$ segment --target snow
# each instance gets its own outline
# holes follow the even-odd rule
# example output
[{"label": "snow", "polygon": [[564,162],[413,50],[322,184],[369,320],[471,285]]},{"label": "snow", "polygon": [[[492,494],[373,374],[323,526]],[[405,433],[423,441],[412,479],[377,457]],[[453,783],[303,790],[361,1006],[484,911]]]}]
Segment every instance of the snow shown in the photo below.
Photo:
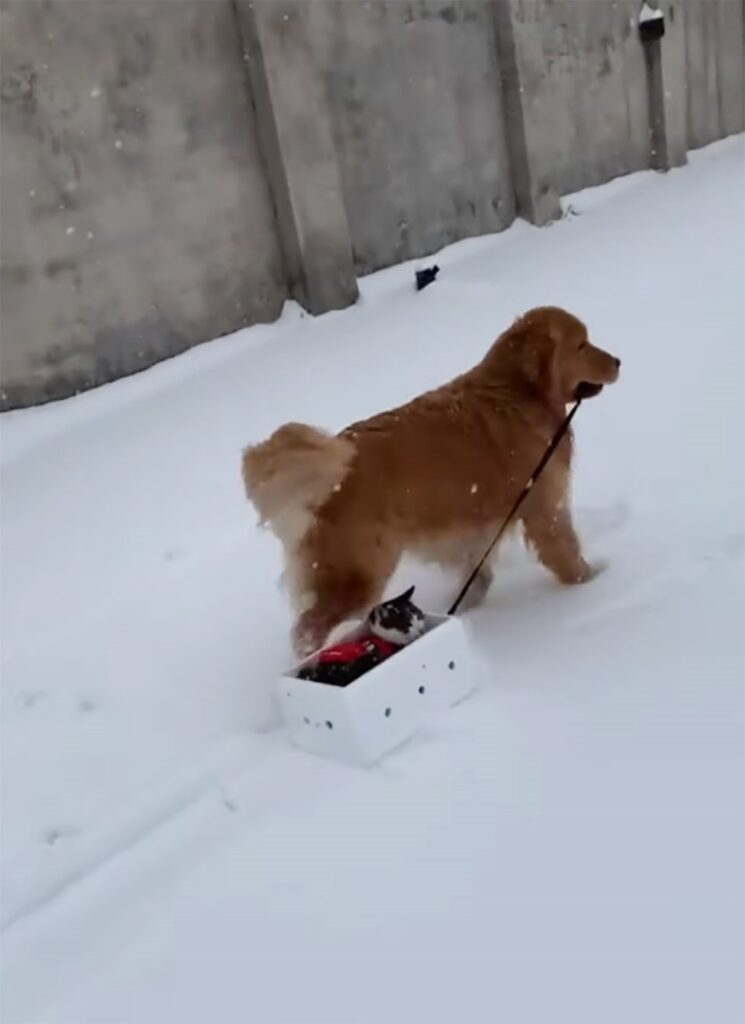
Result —
[{"label": "snow", "polygon": [[652,8],[645,0],[642,6],[639,17],[639,24],[659,20],[664,20],[664,13],[659,9]]},{"label": "snow", "polygon": [[[245,331],[73,400],[0,417],[2,474],[2,1011],[9,1024],[195,1024],[255,1020],[261,1024],[362,1024],[504,1020],[513,1024],[737,1021],[742,1018],[743,892],[743,523],[745,511],[743,137],[692,154],[689,166],[662,176],[646,172],[570,198],[576,216],[539,231],[521,222],[499,236],[463,242],[437,254],[438,282],[416,294],[413,263],[367,278],[358,307],[313,320],[289,303],[279,323]],[[587,587],[563,590],[519,551],[507,552],[488,603],[466,619],[484,677],[480,690],[421,737],[366,772],[293,751],[280,727],[271,684],[290,659],[276,541],[256,527],[241,491],[239,451],[288,418],[334,429],[417,394],[467,368],[519,312],[544,302],[564,305],[587,321],[593,339],[624,359],[620,382],[581,408],[577,419],[576,518],[590,558],[608,558],[608,569]],[[421,602],[438,612],[453,598],[453,580],[407,564],[391,587],[416,583]]]}]

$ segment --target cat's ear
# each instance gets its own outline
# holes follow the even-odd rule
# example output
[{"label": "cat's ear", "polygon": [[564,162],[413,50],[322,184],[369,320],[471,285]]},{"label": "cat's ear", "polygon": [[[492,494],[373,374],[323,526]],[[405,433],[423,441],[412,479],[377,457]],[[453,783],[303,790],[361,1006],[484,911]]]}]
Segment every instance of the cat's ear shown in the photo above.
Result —
[{"label": "cat's ear", "polygon": [[405,601],[410,601],[415,590],[415,586],[411,586],[408,590],[394,600],[398,602]]}]

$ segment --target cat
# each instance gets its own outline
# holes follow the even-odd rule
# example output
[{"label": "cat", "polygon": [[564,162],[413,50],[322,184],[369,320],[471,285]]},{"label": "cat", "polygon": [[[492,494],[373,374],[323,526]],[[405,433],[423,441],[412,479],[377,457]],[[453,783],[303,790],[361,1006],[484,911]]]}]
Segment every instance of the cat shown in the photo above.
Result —
[{"label": "cat", "polygon": [[411,599],[415,590],[413,586],[399,596],[376,605],[366,618],[360,638],[325,648],[297,672],[298,678],[339,686],[346,686],[405,646],[422,636],[426,630],[426,617]]}]

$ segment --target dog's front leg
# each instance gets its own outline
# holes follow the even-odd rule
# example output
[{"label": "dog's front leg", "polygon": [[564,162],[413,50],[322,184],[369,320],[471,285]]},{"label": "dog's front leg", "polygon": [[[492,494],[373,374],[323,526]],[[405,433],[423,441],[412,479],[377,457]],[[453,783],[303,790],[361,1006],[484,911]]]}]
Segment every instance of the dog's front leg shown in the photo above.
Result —
[{"label": "dog's front leg", "polygon": [[574,528],[568,506],[564,501],[558,505],[548,504],[536,497],[523,517],[526,540],[544,566],[552,572],[562,583],[571,584],[587,582],[597,575],[603,566],[594,567],[587,563],[581,553],[580,543]]}]

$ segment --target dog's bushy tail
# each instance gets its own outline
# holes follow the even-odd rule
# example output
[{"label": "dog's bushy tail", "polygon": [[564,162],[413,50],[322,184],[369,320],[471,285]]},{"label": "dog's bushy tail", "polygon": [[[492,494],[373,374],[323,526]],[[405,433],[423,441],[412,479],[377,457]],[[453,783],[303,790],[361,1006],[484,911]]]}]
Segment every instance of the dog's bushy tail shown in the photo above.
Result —
[{"label": "dog's bushy tail", "polygon": [[301,539],[308,526],[313,512],[322,505],[347,474],[355,452],[354,444],[346,438],[333,436],[304,424],[290,423],[281,427],[264,442],[244,449],[242,460],[242,471],[246,494],[257,510],[260,522],[271,527],[285,546],[291,546]]}]

